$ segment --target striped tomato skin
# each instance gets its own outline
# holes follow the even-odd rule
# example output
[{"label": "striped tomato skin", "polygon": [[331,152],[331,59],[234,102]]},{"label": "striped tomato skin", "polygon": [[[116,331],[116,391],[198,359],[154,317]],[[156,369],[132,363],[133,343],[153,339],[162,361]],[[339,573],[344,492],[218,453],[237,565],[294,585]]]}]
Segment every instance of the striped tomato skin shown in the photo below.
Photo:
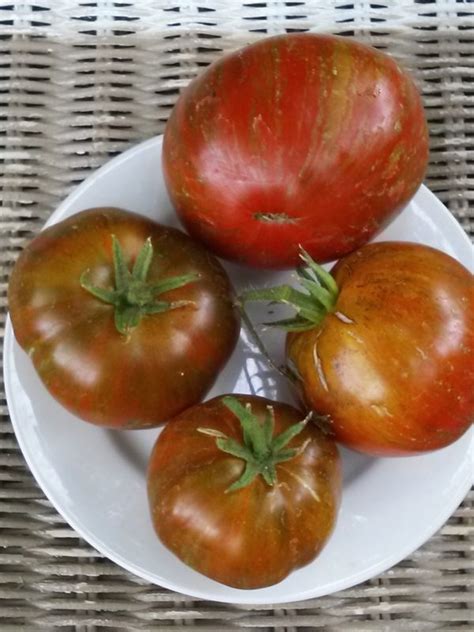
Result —
[{"label": "striped tomato skin", "polygon": [[189,85],[177,102],[165,130],[163,160],[165,179],[175,209],[188,231],[221,257],[258,267],[287,268],[297,264],[299,243],[319,262],[335,260],[364,244],[411,199],[422,181],[428,158],[428,134],[421,98],[410,76],[390,57],[370,47],[342,37],[311,34],[288,34],[264,39],[218,60]]},{"label": "striped tomato skin", "polygon": [[[219,449],[215,436],[209,436],[209,431],[224,434],[243,446],[245,440],[239,422],[223,403],[230,396],[219,396],[186,410],[167,424],[157,440],[150,457],[147,476],[148,497],[153,526],[163,545],[191,568],[223,584],[245,590],[261,588],[279,583],[294,570],[315,560],[326,544],[334,529],[340,504],[342,480],[341,460],[335,441],[310,422],[287,445],[300,453],[293,458],[276,464],[276,482],[270,486],[260,474],[245,486],[235,490],[231,488],[245,470],[245,461]],[[250,406],[256,422],[263,424],[270,406],[274,414],[274,435],[279,435],[303,419],[304,413],[289,405],[257,396],[232,394],[242,406]]]},{"label": "striped tomato skin", "polygon": [[296,373],[306,405],[325,417],[336,440],[348,447],[373,456],[410,456],[443,448],[457,440],[471,427],[474,417],[474,279],[469,270],[447,254],[428,246],[406,242],[378,242],[367,245],[338,262],[331,272],[340,290],[335,311],[327,315],[318,327],[306,331],[289,333],[287,339],[287,358]]}]

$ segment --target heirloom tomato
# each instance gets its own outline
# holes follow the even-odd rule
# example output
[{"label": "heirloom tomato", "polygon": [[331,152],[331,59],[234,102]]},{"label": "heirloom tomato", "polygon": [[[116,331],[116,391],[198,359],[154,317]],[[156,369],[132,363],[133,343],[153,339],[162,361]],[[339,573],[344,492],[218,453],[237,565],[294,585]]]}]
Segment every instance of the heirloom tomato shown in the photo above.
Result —
[{"label": "heirloom tomato", "polygon": [[319,553],[333,530],[339,505],[341,486],[340,458],[335,442],[306,420],[299,411],[289,405],[254,396],[235,395],[219,397],[186,410],[165,427],[157,440],[150,459],[148,473],[148,494],[154,527],[163,544],[188,565],[212,579],[236,588],[251,589],[272,585],[282,580],[293,570],[312,561]]},{"label": "heirloom tomato", "polygon": [[349,447],[376,456],[410,455],[444,447],[458,439],[471,425],[474,415],[474,294],[473,275],[457,261],[441,251],[419,244],[395,242],[381,242],[367,245],[338,262],[330,275],[304,254],[305,265],[299,270],[299,276],[307,294],[286,286],[246,292],[241,300],[280,300],[297,308],[297,316],[279,323],[288,330],[286,345],[288,363],[307,405],[324,417],[337,440]]},{"label": "heirloom tomato", "polygon": [[257,267],[282,268],[297,265],[299,243],[319,262],[335,260],[367,242],[377,230],[408,202],[422,181],[428,158],[428,134],[421,98],[410,76],[388,55],[348,38],[316,34],[287,34],[261,40],[216,61],[188,85],[176,103],[164,132],[163,165],[167,186],[176,211],[191,235],[202,241],[219,256]]},{"label": "heirloom tomato", "polygon": [[29,355],[39,376],[52,396],[76,416],[95,424],[118,428],[140,428],[159,424],[200,400],[211,386],[234,348],[239,333],[239,318],[233,304],[233,293],[228,277],[216,259],[181,231],[160,225],[144,217],[115,208],[98,208],[83,211],[42,231],[23,251],[12,273],[9,286],[9,307],[14,333],[19,344]]}]

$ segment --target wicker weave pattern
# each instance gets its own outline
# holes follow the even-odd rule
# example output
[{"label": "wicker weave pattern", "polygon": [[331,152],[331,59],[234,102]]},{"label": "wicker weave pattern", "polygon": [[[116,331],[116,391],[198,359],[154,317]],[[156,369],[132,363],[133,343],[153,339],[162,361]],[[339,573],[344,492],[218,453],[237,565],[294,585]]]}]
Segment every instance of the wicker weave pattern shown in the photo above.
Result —
[{"label": "wicker weave pattern", "polygon": [[[308,30],[346,34],[388,50],[413,71],[423,93],[431,132],[431,159],[427,182],[470,234],[474,234],[474,5],[470,0],[358,0],[238,2],[234,0],[116,0],[41,0],[26,2],[0,3],[0,327],[3,332],[8,272],[22,247],[73,187],[107,159],[136,142],[161,132],[179,91],[202,67],[221,54],[269,33]],[[84,632],[96,630],[152,630],[256,628],[260,630],[324,630],[330,632],[375,632],[472,629],[473,545],[474,497],[473,493],[436,536],[413,556],[376,580],[329,597],[281,607],[232,607],[192,600],[146,584],[122,571],[83,543],[48,504],[26,467],[11,429],[3,391],[0,402],[0,624],[1,632],[57,629]]]}]

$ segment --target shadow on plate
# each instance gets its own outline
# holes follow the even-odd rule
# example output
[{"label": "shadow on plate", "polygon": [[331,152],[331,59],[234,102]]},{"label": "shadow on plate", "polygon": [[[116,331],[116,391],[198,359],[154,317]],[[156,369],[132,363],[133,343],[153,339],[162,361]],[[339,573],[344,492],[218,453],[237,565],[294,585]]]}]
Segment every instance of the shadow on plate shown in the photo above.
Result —
[{"label": "shadow on plate", "polygon": [[368,470],[376,465],[378,461],[376,458],[339,446],[343,464],[343,485],[344,489],[347,489],[361,477],[365,475],[368,471]]}]

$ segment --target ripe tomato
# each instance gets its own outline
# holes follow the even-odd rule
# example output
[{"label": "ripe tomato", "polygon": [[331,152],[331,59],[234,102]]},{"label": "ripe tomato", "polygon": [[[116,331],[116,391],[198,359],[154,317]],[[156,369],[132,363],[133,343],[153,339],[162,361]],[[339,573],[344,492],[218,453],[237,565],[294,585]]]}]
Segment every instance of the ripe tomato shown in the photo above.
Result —
[{"label": "ripe tomato", "polygon": [[341,485],[340,459],[335,442],[312,424],[307,425],[301,413],[291,406],[254,396],[235,395],[216,398],[187,410],[166,426],[157,440],[150,459],[148,473],[148,493],[154,527],[161,541],[185,563],[208,577],[233,587],[245,589],[264,587],[279,582],[293,570],[312,561],[321,550],[333,529],[339,504]]},{"label": "ripe tomato", "polygon": [[299,243],[319,262],[337,259],[367,242],[388,219],[408,202],[422,181],[428,158],[428,135],[421,99],[410,77],[387,55],[347,38],[312,34],[290,34],[264,39],[217,61],[196,78],[179,98],[167,124],[164,139],[163,166],[169,193],[176,209],[187,230],[220,256],[250,265],[274,269],[297,265]]},{"label": "ripe tomato", "polygon": [[231,285],[219,262],[182,232],[158,224],[138,215],[114,208],[99,208],[84,211],[44,230],[23,251],[13,271],[9,286],[9,308],[16,339],[29,356],[47,389],[62,405],[81,418],[99,425],[121,428],[138,428],[156,425],[201,400],[212,384],[234,348],[239,333],[239,319],[234,307]]},{"label": "ripe tomato", "polygon": [[[288,330],[286,348],[289,365],[295,370],[297,382],[307,405],[327,418],[336,439],[347,446],[372,455],[385,456],[410,455],[444,447],[456,440],[469,428],[474,417],[474,287],[472,274],[451,257],[430,247],[408,243],[387,242],[367,245],[340,261],[332,271],[332,276],[322,272],[305,256],[307,267],[300,271],[302,282],[309,291],[309,295],[286,288],[287,302],[297,305],[298,316],[283,323]],[[282,288],[260,291],[276,301]],[[247,292],[247,300],[257,299],[258,292]],[[323,287],[317,287],[314,276],[320,276]],[[321,290],[325,306],[317,298]]]}]

